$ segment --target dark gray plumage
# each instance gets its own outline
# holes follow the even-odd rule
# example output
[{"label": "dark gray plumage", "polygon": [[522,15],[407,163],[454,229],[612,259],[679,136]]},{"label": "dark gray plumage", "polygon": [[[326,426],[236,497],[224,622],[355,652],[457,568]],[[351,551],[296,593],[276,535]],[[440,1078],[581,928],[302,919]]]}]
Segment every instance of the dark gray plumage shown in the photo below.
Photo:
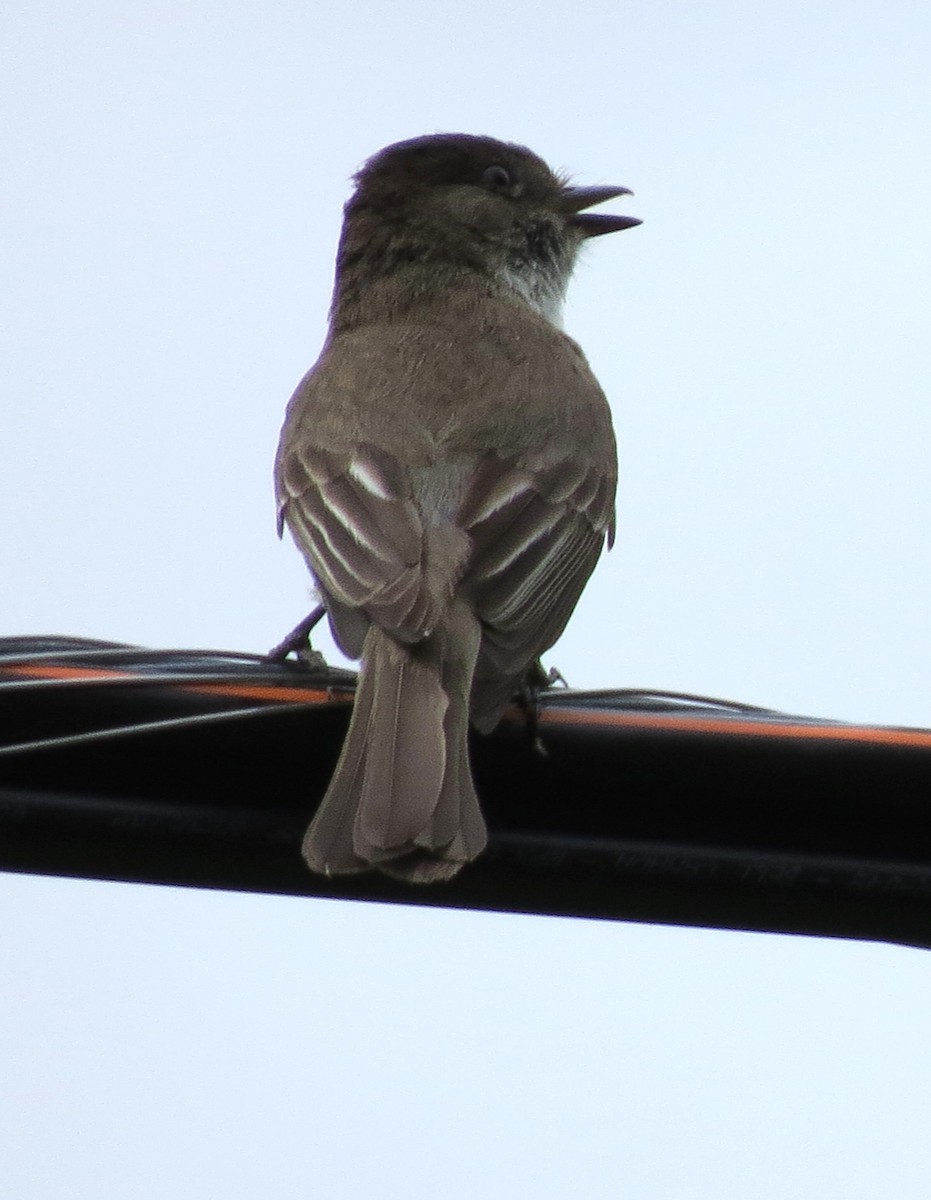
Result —
[{"label": "dark gray plumage", "polygon": [[328,338],[316,365],[300,384],[288,408],[275,469],[279,508],[316,580],[339,645],[363,663],[351,724],[333,780],[304,840],[304,855],[311,868],[328,874],[374,868],[421,883],[448,877],[481,852],[487,838],[466,755],[469,720],[483,732],[492,729],[533,663],[559,637],[612,529],[617,464],[609,408],[579,348],[555,323],[578,248],[585,237],[635,225],[636,220],[582,211],[626,188],[570,188],[529,150],[487,138],[440,134],[388,147],[364,165],[346,208]]}]

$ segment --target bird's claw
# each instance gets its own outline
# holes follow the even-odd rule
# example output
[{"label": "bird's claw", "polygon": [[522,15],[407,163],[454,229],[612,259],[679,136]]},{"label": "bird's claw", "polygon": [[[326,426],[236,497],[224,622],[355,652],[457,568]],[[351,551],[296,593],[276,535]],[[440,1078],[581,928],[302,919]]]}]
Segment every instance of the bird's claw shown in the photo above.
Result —
[{"label": "bird's claw", "polygon": [[568,687],[568,683],[558,668],[545,669],[540,661],[536,660],[530,667],[525,676],[517,699],[526,716],[526,728],[534,750],[543,757],[549,756],[542,739],[540,732],[540,708],[539,699],[541,694],[557,686]]},{"label": "bird's claw", "polygon": [[327,669],[327,664],[321,652],[314,649],[311,644],[310,635],[325,613],[325,606],[319,605],[289,632],[283,640],[269,651],[266,657],[273,662],[283,663],[291,653],[295,654],[301,662],[314,670]]}]

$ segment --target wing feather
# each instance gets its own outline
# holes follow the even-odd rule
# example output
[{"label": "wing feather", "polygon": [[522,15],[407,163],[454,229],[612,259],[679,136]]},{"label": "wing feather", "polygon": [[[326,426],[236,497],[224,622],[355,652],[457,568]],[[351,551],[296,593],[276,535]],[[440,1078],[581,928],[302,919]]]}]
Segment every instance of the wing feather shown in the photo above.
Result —
[{"label": "wing feather", "polygon": [[[417,642],[435,627],[454,590],[468,600],[484,630],[473,698],[482,723],[506,702],[530,665],[561,635],[608,537],[613,536],[614,481],[583,456],[515,462],[489,452],[474,459],[408,471],[388,452],[363,444],[341,454],[304,443],[284,461],[278,477],[281,511],[330,603],[331,616],[354,646],[360,637],[359,612],[401,641]],[[443,533],[444,526],[459,537],[466,535],[467,559],[460,565],[458,545]],[[453,484],[439,486],[451,471]]]},{"label": "wing feather", "polygon": [[410,481],[394,458],[372,446],[360,445],[342,454],[302,443],[298,453],[286,457],[279,472],[279,500],[282,514],[326,596],[337,622],[342,611],[364,609],[369,619],[403,641],[414,641],[425,635],[436,618],[424,578],[425,533],[422,519],[414,501]]},{"label": "wing feather", "polygon": [[462,507],[462,521],[472,541],[472,554],[463,581],[483,628],[483,639],[473,692],[473,716],[480,728],[490,728],[531,664],[559,638],[597,561],[613,521],[613,482],[581,460],[564,460],[550,464],[515,464],[489,455],[476,472]]}]

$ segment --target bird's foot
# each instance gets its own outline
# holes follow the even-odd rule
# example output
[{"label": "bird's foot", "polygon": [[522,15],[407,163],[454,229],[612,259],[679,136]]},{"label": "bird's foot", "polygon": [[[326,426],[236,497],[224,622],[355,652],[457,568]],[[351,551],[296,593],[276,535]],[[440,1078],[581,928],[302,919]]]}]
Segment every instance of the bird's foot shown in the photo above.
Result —
[{"label": "bird's foot", "polygon": [[313,610],[296,626],[286,636],[283,640],[268,652],[267,657],[272,662],[283,663],[291,653],[295,654],[298,659],[313,670],[327,669],[327,664],[322,653],[312,647],[310,636],[311,632],[325,614],[325,607],[321,605]]},{"label": "bird's foot", "polygon": [[540,705],[539,701],[541,694],[560,686],[565,688],[569,686],[565,678],[556,667],[546,670],[538,659],[531,665],[524,678],[516,701],[525,712],[527,732],[535,752],[545,757],[549,754],[540,735]]}]

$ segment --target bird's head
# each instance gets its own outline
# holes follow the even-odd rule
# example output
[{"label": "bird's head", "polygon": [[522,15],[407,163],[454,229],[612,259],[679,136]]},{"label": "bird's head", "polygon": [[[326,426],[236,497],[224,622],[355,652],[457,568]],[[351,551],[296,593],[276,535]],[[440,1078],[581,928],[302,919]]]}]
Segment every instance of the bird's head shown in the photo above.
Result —
[{"label": "bird's head", "polygon": [[463,268],[495,276],[555,324],[579,247],[585,239],[641,224],[637,218],[588,212],[593,206],[631,191],[623,186],[574,187],[527,148],[487,137],[439,133],[390,145],[369,159],[355,177],[356,189],[346,206],[346,219],[340,253],[341,271],[361,260],[368,274],[382,274],[417,264]]}]

